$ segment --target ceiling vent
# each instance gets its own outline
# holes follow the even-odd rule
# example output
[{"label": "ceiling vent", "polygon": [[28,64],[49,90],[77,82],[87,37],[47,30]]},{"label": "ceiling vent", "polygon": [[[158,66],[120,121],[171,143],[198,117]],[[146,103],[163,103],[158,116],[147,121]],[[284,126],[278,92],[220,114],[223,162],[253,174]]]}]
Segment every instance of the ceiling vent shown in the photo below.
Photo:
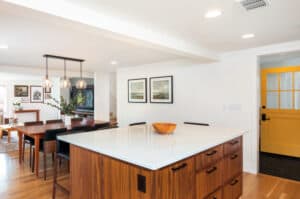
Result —
[{"label": "ceiling vent", "polygon": [[241,5],[248,11],[253,10],[259,8],[266,7],[270,4],[268,0],[240,0]]}]

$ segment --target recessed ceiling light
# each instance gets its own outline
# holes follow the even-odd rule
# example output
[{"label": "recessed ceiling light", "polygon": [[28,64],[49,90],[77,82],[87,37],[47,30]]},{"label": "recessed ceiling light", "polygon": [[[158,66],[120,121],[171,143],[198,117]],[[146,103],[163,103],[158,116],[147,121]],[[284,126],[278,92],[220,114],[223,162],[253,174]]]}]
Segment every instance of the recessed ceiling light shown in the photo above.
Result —
[{"label": "recessed ceiling light", "polygon": [[248,39],[256,37],[255,36],[255,34],[251,33],[250,34],[246,34],[242,35],[243,40],[244,39]]},{"label": "recessed ceiling light", "polygon": [[219,16],[222,15],[222,11],[220,10],[212,10],[208,11],[205,15],[205,18],[214,18]]},{"label": "recessed ceiling light", "polygon": [[111,61],[111,65],[117,65],[118,63],[118,62],[114,60],[115,61]]},{"label": "recessed ceiling light", "polygon": [[8,45],[2,44],[0,44],[0,49],[8,49]]}]

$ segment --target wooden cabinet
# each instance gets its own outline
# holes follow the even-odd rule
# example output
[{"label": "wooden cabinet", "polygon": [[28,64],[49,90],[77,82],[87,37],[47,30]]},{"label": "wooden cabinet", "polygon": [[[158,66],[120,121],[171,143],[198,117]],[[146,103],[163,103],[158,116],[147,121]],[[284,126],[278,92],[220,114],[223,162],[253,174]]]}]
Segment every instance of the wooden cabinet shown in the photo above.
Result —
[{"label": "wooden cabinet", "polygon": [[238,199],[242,194],[242,177],[241,175],[237,177],[232,179],[229,183],[224,186],[224,192],[223,199]]},{"label": "wooden cabinet", "polygon": [[198,171],[207,167],[215,163],[221,159],[223,158],[223,145],[218,145],[220,146],[215,147],[204,152],[200,154],[195,157],[196,161],[196,170]]},{"label": "wooden cabinet", "polygon": [[197,195],[197,199],[201,199],[204,198],[222,186],[223,180],[222,182],[223,168],[223,160],[222,160],[217,163],[203,170],[196,174],[196,186],[197,192],[196,190]]},{"label": "wooden cabinet", "polygon": [[70,199],[80,199],[84,198],[93,199],[185,199],[236,199],[242,195],[242,139],[238,138],[228,142],[169,166],[155,171],[146,169],[90,151],[71,145],[70,156]]}]

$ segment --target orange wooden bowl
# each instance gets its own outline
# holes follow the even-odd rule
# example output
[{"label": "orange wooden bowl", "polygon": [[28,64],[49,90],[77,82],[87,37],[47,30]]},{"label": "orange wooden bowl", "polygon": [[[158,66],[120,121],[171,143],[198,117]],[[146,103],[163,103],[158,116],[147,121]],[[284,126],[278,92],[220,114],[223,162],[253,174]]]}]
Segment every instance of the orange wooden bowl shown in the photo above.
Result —
[{"label": "orange wooden bowl", "polygon": [[176,128],[176,124],[172,123],[153,123],[152,125],[156,132],[160,134],[172,134]]}]

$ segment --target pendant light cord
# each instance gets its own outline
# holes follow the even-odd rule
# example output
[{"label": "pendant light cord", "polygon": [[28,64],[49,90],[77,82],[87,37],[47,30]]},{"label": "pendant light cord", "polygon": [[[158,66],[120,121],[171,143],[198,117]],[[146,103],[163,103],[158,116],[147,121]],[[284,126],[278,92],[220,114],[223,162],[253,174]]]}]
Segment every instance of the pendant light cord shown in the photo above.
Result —
[{"label": "pendant light cord", "polygon": [[80,79],[82,80],[83,79],[82,76],[82,62],[80,62]]},{"label": "pendant light cord", "polygon": [[46,57],[46,79],[48,79],[48,57]]},{"label": "pendant light cord", "polygon": [[64,80],[68,79],[66,77],[66,60],[64,58]]}]

